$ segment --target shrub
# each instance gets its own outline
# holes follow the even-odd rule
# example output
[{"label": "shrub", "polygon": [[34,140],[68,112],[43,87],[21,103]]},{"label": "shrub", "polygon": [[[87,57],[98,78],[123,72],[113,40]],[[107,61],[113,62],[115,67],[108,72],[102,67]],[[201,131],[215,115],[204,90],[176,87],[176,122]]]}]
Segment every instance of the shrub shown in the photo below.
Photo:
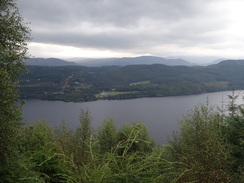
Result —
[{"label": "shrub", "polygon": [[71,179],[73,175],[73,171],[68,159],[62,152],[61,148],[56,142],[55,137],[53,133],[53,129],[44,121],[38,121],[36,124],[27,126],[22,129],[20,137],[19,149],[21,154],[28,158],[34,165],[30,170],[38,172],[40,181],[41,180],[52,183],[67,182]]}]

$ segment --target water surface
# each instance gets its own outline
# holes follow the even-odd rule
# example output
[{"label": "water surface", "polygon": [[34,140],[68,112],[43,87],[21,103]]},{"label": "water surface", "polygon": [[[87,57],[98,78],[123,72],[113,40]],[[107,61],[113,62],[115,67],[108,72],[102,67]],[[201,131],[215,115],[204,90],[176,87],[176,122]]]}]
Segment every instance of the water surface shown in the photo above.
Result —
[{"label": "water surface", "polygon": [[[47,121],[52,125],[56,126],[61,124],[64,120],[71,128],[78,126],[79,120],[80,109],[86,109],[90,111],[92,118],[92,125],[95,130],[100,126],[105,119],[109,118],[113,118],[118,128],[127,123],[132,123],[136,121],[142,121],[148,129],[151,137],[158,143],[165,143],[168,137],[170,137],[172,133],[179,128],[178,121],[182,119],[184,115],[188,114],[196,105],[209,103],[209,105],[222,107],[226,105],[228,101],[227,95],[233,94],[230,90],[223,92],[209,93],[198,95],[178,96],[170,97],[150,98],[146,98],[123,100],[103,100],[91,102],[79,103],[56,101],[28,100],[26,104],[23,107],[23,115],[26,121],[30,122],[42,119]],[[236,91],[235,94],[242,95],[244,91]],[[242,103],[242,97],[239,97],[238,103]]]}]

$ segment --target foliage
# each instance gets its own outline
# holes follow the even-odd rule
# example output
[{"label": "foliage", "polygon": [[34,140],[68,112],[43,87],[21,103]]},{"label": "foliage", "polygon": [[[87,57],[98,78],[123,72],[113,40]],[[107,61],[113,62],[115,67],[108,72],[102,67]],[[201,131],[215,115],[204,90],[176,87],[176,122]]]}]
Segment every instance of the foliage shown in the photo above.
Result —
[{"label": "foliage", "polygon": [[[136,152],[127,154],[123,157],[115,153],[108,153],[102,156],[96,156],[91,160],[89,164],[81,167],[81,171],[83,176],[81,180],[84,182],[146,182],[166,182],[164,183],[176,182],[184,174],[183,169],[184,165],[180,163],[174,162],[170,162],[163,158],[164,151],[162,147],[159,149],[155,149],[151,152],[145,153],[140,153]],[[178,166],[177,165],[182,167],[181,171],[174,171],[174,166]],[[126,145],[125,148],[131,148]]]},{"label": "foliage", "polygon": [[[100,129],[98,133],[98,139],[90,140],[89,150],[91,158],[89,162],[80,167],[81,175],[80,180],[83,182],[168,182],[175,182],[183,175],[186,168],[184,170],[185,165],[177,162],[172,163],[164,159],[164,148],[154,148],[151,146],[150,152],[147,145],[144,144],[153,144],[148,140],[145,128],[141,123],[135,123],[131,125],[127,125],[116,135],[120,136],[122,132],[126,135],[121,139],[118,138],[116,144],[112,144],[107,145],[108,141],[108,137],[114,137],[115,129],[112,121],[106,121]],[[97,140],[100,146],[102,141],[105,147],[98,151],[96,150],[96,146]],[[174,171],[174,167],[177,164],[182,167],[181,171]],[[105,137],[104,142],[99,138]]]},{"label": "foliage", "polygon": [[35,171],[34,168],[36,166],[34,162],[28,157],[23,153],[19,152],[15,152],[6,157],[6,162],[3,166],[3,164],[1,164],[0,169],[0,178],[1,176],[0,182],[3,183],[17,183],[15,182],[22,183],[42,183],[44,182],[42,178],[40,178],[40,176],[39,172]]},{"label": "foliage", "polygon": [[[25,172],[19,172],[22,167],[21,163],[26,161],[23,159],[17,160],[15,159],[18,154],[15,150],[17,130],[20,127],[21,111],[20,105],[18,97],[18,92],[16,89],[18,85],[20,73],[21,75],[24,70],[24,65],[22,60],[28,57],[27,49],[27,45],[26,41],[30,40],[29,34],[30,30],[24,22],[17,8],[14,0],[1,0],[0,3],[0,92],[0,138],[0,181],[12,182],[8,179],[10,174],[18,174],[20,175]],[[16,169],[14,169],[14,163],[16,163]]]},{"label": "foliage", "polygon": [[105,121],[104,122],[100,128],[98,130],[98,141],[99,147],[101,154],[112,152],[114,149],[117,141],[116,137],[117,133],[115,125],[112,119],[109,119]]},{"label": "foliage", "polygon": [[237,182],[244,179],[244,127],[244,108],[243,104],[239,105],[236,104],[236,99],[240,96],[236,95],[233,91],[232,95],[229,95],[229,100],[228,109],[229,115],[225,116],[225,125],[223,128],[223,134],[226,139],[229,143],[231,148],[232,161],[233,161],[231,165],[232,174],[235,175],[236,182]]},{"label": "foliage", "polygon": [[200,106],[195,108],[185,119],[181,121],[182,126],[180,130],[178,135],[175,135],[173,140],[169,143],[172,145],[172,149],[168,149],[172,152],[173,160],[177,161],[181,160],[190,167],[191,171],[187,172],[180,180],[180,182],[224,182],[229,180],[230,149],[229,145],[225,140],[222,135],[221,129],[223,125],[223,118],[218,113],[213,111],[208,106],[204,106]]},{"label": "foliage", "polygon": [[80,125],[76,130],[74,136],[73,142],[75,146],[74,153],[74,162],[75,160],[76,164],[81,165],[84,163],[88,162],[90,158],[89,149],[89,145],[91,142],[92,131],[91,124],[91,117],[89,111],[82,109],[81,108],[80,121]]},{"label": "foliage", "polygon": [[36,165],[33,170],[39,173],[41,179],[46,182],[64,182],[72,175],[72,171],[71,167],[61,149],[56,142],[53,132],[52,128],[44,121],[39,121],[34,125],[30,125],[25,128],[23,128],[20,146],[20,150]]},{"label": "foliage", "polygon": [[131,152],[151,152],[154,145],[153,141],[149,138],[147,129],[146,128],[142,123],[138,122],[135,123],[131,125],[124,125],[124,126],[121,131],[118,132],[117,136],[119,144],[118,148],[117,146],[118,152],[122,157],[126,156],[124,155]]},{"label": "foliage", "polygon": [[66,123],[64,122],[66,121],[62,121],[62,124],[58,127],[55,128],[54,131],[55,138],[58,145],[62,150],[62,151],[65,155],[69,157],[73,156],[74,148],[75,148],[74,141],[74,130],[68,128]]},{"label": "foliage", "polygon": [[89,146],[92,142],[91,141],[94,134],[91,125],[91,117],[89,111],[85,110],[86,109],[81,109],[80,120],[80,125],[74,130],[70,129],[66,126],[65,122],[63,122],[61,127],[55,130],[55,137],[56,135],[58,145],[61,147],[62,151],[64,154],[72,159],[72,162],[78,166],[85,164],[90,161],[91,155],[90,157]]}]

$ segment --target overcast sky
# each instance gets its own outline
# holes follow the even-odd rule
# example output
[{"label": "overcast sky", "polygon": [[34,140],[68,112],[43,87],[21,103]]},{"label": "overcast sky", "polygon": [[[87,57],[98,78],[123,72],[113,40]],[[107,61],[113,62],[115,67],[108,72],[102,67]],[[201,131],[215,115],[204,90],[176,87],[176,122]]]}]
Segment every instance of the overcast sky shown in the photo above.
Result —
[{"label": "overcast sky", "polygon": [[30,23],[33,39],[29,45],[31,54],[36,57],[56,57],[61,58],[84,57],[120,57],[129,56],[150,55],[166,57],[173,56],[214,56],[224,58],[230,57],[235,58],[244,58],[244,0],[17,0],[19,9],[25,20]]}]

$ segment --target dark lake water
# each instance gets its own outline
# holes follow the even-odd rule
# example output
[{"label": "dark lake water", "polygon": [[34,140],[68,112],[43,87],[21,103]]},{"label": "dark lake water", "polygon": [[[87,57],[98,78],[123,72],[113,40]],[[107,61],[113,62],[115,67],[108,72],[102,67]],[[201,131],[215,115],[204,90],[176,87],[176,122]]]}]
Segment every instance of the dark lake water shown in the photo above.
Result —
[{"label": "dark lake water", "polygon": [[[148,128],[150,135],[156,142],[161,144],[166,142],[168,137],[179,128],[178,121],[182,119],[184,115],[188,114],[196,105],[209,103],[212,106],[223,106],[227,105],[228,99],[228,95],[232,94],[231,90],[223,92],[209,93],[199,95],[177,96],[171,97],[149,98],[145,98],[125,100],[103,100],[91,102],[79,103],[56,101],[28,100],[26,104],[23,107],[23,115],[26,121],[30,122],[42,119],[47,121],[52,125],[56,126],[60,124],[64,121],[72,128],[78,126],[79,120],[80,109],[86,109],[90,111],[92,118],[92,125],[95,130],[100,126],[105,119],[109,118],[113,118],[118,128],[127,123],[132,123],[136,121],[141,121]],[[235,91],[235,93],[240,95],[237,103],[242,103],[242,96],[244,91]]]}]

